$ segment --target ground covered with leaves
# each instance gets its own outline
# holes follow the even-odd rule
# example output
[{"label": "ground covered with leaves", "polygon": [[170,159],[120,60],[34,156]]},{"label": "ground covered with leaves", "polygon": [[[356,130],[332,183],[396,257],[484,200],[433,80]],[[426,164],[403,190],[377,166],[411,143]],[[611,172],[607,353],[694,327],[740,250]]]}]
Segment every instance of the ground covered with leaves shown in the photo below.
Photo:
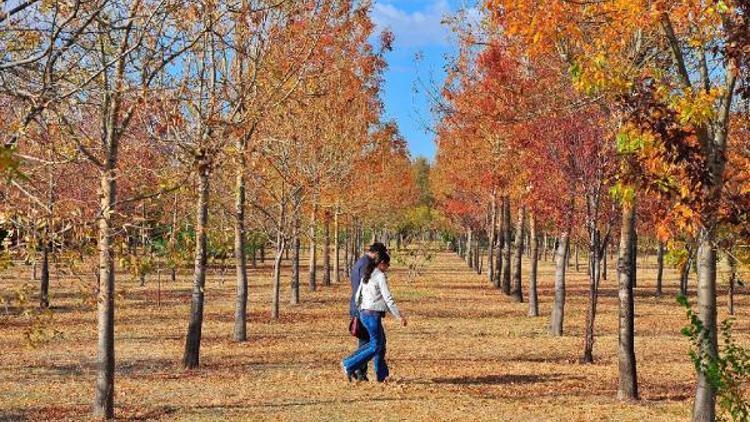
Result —
[{"label": "ground covered with leaves", "polygon": [[[190,277],[186,272],[173,284],[162,275],[161,306],[157,306],[157,283],[152,276],[144,288],[122,276],[116,318],[116,415],[121,419],[160,420],[599,420],[637,421],[686,420],[690,414],[694,377],[687,341],[679,332],[686,323],[685,311],[676,303],[677,273],[667,270],[664,296],[654,297],[654,258],[642,259],[636,301],[636,350],[642,401],[635,403],[617,402],[617,288],[612,267],[609,279],[602,281],[596,326],[595,364],[579,365],[588,288],[585,270],[569,273],[564,338],[554,338],[547,335],[553,290],[552,262],[540,262],[540,318],[527,317],[527,303],[517,304],[490,285],[485,275],[474,275],[456,255],[440,252],[423,273],[410,281],[406,271],[395,266],[389,278],[397,300],[410,321],[406,329],[387,317],[388,359],[392,375],[390,384],[363,383],[347,384],[338,362],[355,347],[355,340],[347,335],[349,286],[347,281],[312,292],[302,289],[302,306],[284,305],[280,321],[270,320],[271,274],[268,265],[251,273],[249,341],[240,345],[232,342],[234,290],[232,271],[212,270],[207,285],[200,371],[184,371],[180,367],[190,301]],[[54,317],[48,324],[61,333],[46,343],[31,349],[23,339],[32,318],[0,309],[0,398],[0,420],[79,420],[88,418],[93,393],[96,334],[95,311],[80,293],[80,281],[53,277],[51,289]],[[747,344],[749,302],[743,289],[739,289],[735,330],[740,343]],[[5,271],[0,286],[5,291],[24,283],[20,278],[20,268]],[[282,298],[289,298],[287,268]],[[723,293],[720,320],[726,317]]]}]

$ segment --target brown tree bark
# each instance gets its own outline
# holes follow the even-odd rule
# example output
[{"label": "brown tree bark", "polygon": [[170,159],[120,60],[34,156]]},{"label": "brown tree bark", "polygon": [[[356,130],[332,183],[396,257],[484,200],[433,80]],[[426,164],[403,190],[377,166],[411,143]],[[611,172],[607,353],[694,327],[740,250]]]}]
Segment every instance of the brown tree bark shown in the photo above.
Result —
[{"label": "brown tree bark", "polygon": [[502,278],[502,292],[509,296],[511,292],[511,254],[512,250],[511,241],[512,237],[511,228],[511,214],[509,197],[507,195],[503,197],[503,215],[504,247],[503,254],[504,260]]},{"label": "brown tree bark", "polygon": [[334,214],[334,266],[333,264],[334,279],[337,284],[341,282],[340,255],[340,238],[339,215],[339,211],[337,207]]},{"label": "brown tree bark", "polygon": [[330,223],[327,211],[324,216],[323,229],[324,229],[323,238],[323,275],[322,280],[324,286],[331,286],[331,271],[330,248],[331,244],[330,231]]},{"label": "brown tree bark", "polygon": [[311,291],[315,291],[317,288],[317,276],[316,272],[317,258],[317,232],[316,228],[317,222],[317,210],[318,206],[314,198],[313,208],[311,215],[309,239],[309,255],[308,286]]},{"label": "brown tree bark", "polygon": [[[700,343],[701,352],[715,358],[717,354],[716,287],[716,252],[714,244],[715,236],[713,225],[708,228],[703,228],[699,236],[697,258],[698,276],[697,299],[697,313],[707,332],[705,339]],[[693,411],[693,421],[715,421],[716,390],[709,382],[704,372],[699,370],[697,376],[696,396]]]},{"label": "brown tree bark", "polygon": [[[98,335],[96,364],[97,372],[93,410],[93,416],[108,419],[114,419],[114,380],[115,358],[114,344],[115,284],[114,259],[112,247],[112,218],[116,195],[116,178],[115,174],[116,152],[110,152],[107,167],[101,174],[100,197],[100,212],[98,220],[98,245],[99,257],[97,313],[97,327]],[[116,137],[110,138],[116,142]]]},{"label": "brown tree bark", "polygon": [[285,244],[285,238],[281,232],[279,227],[279,233],[277,233],[276,252],[274,262],[273,292],[272,303],[272,319],[278,320],[280,316],[280,296],[281,274],[281,266]]},{"label": "brown tree bark", "polygon": [[665,246],[663,242],[659,240],[657,250],[657,266],[656,289],[656,296],[661,297],[663,293],[663,282],[664,262]]},{"label": "brown tree bark", "polygon": [[633,281],[635,262],[632,244],[635,240],[636,208],[635,203],[623,203],[619,256],[617,273],[619,288],[619,331],[618,354],[619,367],[618,400],[635,400],[639,399],[634,340],[634,312]]},{"label": "brown tree bark", "polygon": [[559,237],[555,255],[555,300],[553,305],[550,330],[552,336],[563,336],[563,331],[565,296],[565,285],[566,257],[569,241],[569,231],[565,230]]},{"label": "brown tree bark", "polygon": [[534,213],[530,211],[529,220],[529,230],[530,234],[529,239],[531,244],[530,247],[530,259],[529,282],[529,307],[528,316],[536,317],[539,316],[538,298],[537,289],[537,272],[539,253],[539,240],[536,231],[536,222]]},{"label": "brown tree bark", "polygon": [[518,224],[516,229],[515,248],[513,276],[513,281],[512,296],[514,301],[519,302],[523,302],[522,285],[522,260],[524,248],[524,238],[525,216],[525,207],[521,206],[519,209]]},{"label": "brown tree bark", "polygon": [[290,302],[292,305],[296,305],[300,303],[300,255],[301,250],[300,229],[300,217],[296,212],[293,218],[292,239],[292,249],[291,272],[291,287],[290,285],[291,295]]},{"label": "brown tree bark", "polygon": [[193,288],[189,323],[183,358],[183,367],[187,369],[199,368],[200,347],[202,328],[207,259],[207,230],[208,216],[209,182],[211,167],[206,157],[198,157],[198,166],[197,171],[199,179],[198,188],[198,199],[196,205],[196,221],[195,234],[196,238],[195,251]]},{"label": "brown tree bark", "polygon": [[487,272],[489,281],[493,283],[495,279],[495,264],[494,260],[496,236],[497,208],[497,199],[494,190],[491,199],[491,207],[489,227],[488,259],[488,270]]},{"label": "brown tree bark", "polygon": [[237,153],[238,165],[236,177],[234,233],[235,237],[234,242],[234,250],[236,277],[235,317],[234,332],[234,340],[238,342],[243,342],[247,340],[247,310],[248,288],[246,247],[245,215],[246,197],[245,177],[246,165],[245,153],[246,145],[246,136],[239,136],[237,142],[238,155]]},{"label": "brown tree bark", "polygon": [[467,265],[471,268],[473,264],[473,246],[472,229],[469,227],[467,230],[466,254],[466,257]]},{"label": "brown tree bark", "polygon": [[49,268],[49,244],[46,238],[41,243],[41,266],[40,289],[40,307],[44,309],[48,309],[50,304],[49,299],[49,283],[50,279]]}]

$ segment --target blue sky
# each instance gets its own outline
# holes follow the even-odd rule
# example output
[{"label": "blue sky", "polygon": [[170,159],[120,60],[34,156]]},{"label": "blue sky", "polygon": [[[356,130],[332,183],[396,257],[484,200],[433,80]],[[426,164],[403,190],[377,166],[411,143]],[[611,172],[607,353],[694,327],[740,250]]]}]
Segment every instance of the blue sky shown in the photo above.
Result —
[{"label": "blue sky", "polygon": [[[455,50],[451,42],[449,29],[440,23],[443,17],[455,11],[462,0],[375,0],[372,12],[372,18],[378,28],[378,33],[385,28],[389,28],[395,35],[394,50],[387,55],[389,67],[386,73],[383,94],[386,118],[395,120],[408,143],[413,157],[424,156],[432,160],[435,154],[435,145],[432,134],[427,130],[431,120],[430,104],[423,92],[415,93],[414,88],[418,79],[426,81],[433,80],[441,84],[444,77],[445,54],[452,54]],[[415,58],[419,54],[421,59],[417,62]]]}]

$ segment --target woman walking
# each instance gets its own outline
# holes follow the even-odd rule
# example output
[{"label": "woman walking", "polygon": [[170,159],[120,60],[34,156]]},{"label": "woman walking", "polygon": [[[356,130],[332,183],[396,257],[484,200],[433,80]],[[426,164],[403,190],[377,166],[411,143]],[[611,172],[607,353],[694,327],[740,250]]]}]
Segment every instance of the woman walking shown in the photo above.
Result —
[{"label": "woman walking", "polygon": [[361,282],[355,296],[361,321],[369,335],[370,341],[342,361],[342,367],[347,378],[350,382],[354,376],[354,372],[372,359],[378,382],[384,382],[390,373],[385,360],[386,348],[386,338],[382,323],[382,319],[387,311],[400,320],[402,325],[406,326],[407,320],[400,312],[390,291],[387,281],[386,273],[390,265],[390,256],[386,253],[382,253],[367,265]]}]

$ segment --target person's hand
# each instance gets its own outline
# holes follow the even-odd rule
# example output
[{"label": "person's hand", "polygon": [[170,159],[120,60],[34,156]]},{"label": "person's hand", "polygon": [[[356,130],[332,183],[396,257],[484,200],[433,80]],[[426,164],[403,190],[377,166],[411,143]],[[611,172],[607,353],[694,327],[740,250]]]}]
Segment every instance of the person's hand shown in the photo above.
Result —
[{"label": "person's hand", "polygon": [[404,327],[408,326],[407,325],[407,319],[404,317],[402,317],[401,320],[401,325]]}]

